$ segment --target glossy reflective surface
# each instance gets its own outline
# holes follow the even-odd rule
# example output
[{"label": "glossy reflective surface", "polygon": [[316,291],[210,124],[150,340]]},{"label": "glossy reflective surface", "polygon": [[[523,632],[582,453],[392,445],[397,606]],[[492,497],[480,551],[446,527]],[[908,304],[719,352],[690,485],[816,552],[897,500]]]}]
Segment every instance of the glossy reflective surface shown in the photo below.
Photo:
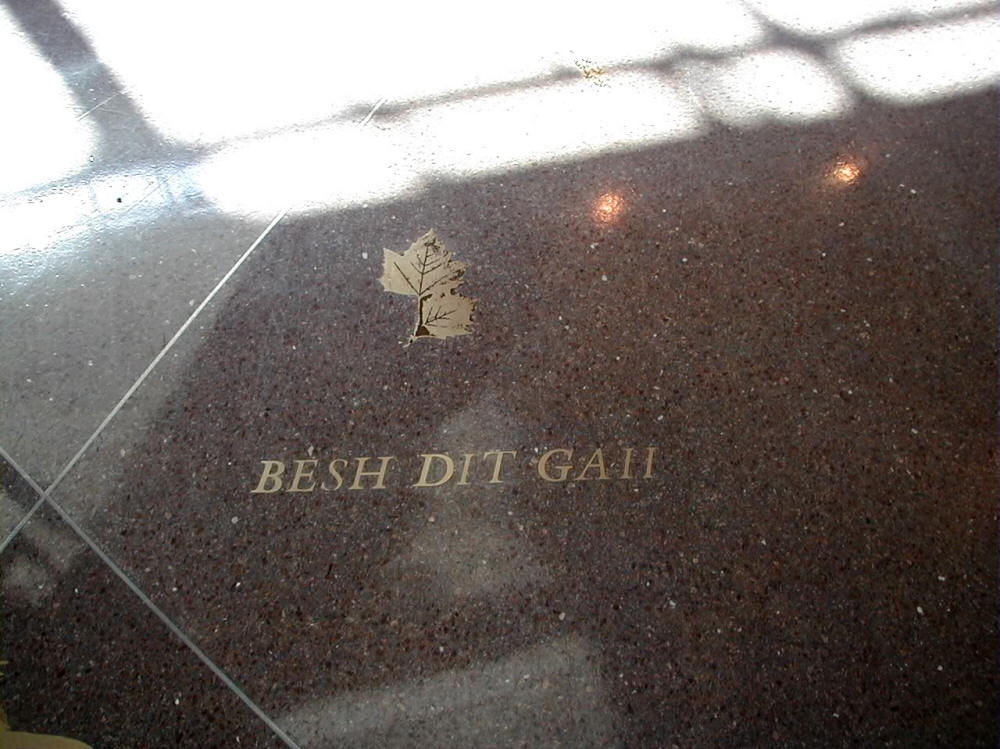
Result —
[{"label": "glossy reflective surface", "polygon": [[[73,735],[93,744],[211,746],[716,746],[981,745],[995,741],[995,387],[996,85],[1000,24],[978,3],[887,3],[826,10],[719,0],[696,12],[537,13],[524,25],[511,7],[474,22],[439,7],[393,21],[382,55],[363,52],[385,9],[365,10],[331,46],[322,14],[294,3],[277,16],[252,11],[201,15],[193,25],[173,6],[125,22],[84,3],[7,3],[2,27],[44,128],[4,125],[14,175],[2,184],[0,445],[11,459],[4,472],[5,705],[15,728]],[[142,681],[128,700],[114,697],[112,675]],[[898,62],[920,48],[935,56],[920,72]],[[513,23],[523,36],[513,49],[501,31]]]}]

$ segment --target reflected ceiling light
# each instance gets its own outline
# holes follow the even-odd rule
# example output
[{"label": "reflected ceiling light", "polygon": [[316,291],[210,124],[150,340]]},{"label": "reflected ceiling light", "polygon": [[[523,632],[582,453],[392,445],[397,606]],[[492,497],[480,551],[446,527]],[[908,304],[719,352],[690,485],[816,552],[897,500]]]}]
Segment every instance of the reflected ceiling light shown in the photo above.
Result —
[{"label": "reflected ceiling light", "polygon": [[830,177],[834,182],[846,185],[855,183],[860,177],[862,173],[862,169],[860,164],[851,160],[841,160],[836,163],[830,172]]},{"label": "reflected ceiling light", "polygon": [[604,224],[609,224],[613,223],[619,219],[623,213],[625,208],[625,201],[622,195],[612,192],[607,192],[598,197],[593,206],[591,213],[592,217],[597,223]]}]

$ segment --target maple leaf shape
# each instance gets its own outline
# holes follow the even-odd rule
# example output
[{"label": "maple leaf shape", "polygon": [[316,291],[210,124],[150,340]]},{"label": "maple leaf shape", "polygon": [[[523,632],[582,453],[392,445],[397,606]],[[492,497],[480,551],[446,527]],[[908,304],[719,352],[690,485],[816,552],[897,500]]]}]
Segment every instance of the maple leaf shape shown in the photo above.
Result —
[{"label": "maple leaf shape", "polygon": [[408,342],[424,338],[447,338],[470,333],[475,301],[458,293],[457,288],[463,283],[466,265],[453,258],[432,228],[401,254],[384,248],[383,274],[379,279],[385,291],[418,298],[417,321]]}]

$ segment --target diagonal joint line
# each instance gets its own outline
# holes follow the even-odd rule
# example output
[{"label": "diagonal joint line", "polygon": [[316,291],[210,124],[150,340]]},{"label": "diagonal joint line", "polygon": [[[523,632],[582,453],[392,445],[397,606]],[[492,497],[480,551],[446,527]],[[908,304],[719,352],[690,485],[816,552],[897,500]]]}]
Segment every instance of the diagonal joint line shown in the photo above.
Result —
[{"label": "diagonal joint line", "polygon": [[33,505],[23,516],[0,544],[0,555],[19,533],[23,527],[27,524],[43,502],[45,493],[41,487],[30,475],[4,448],[0,446],[0,458],[7,462],[17,474],[21,476],[37,494],[38,498]]},{"label": "diagonal joint line", "polygon": [[46,490],[44,496],[48,497],[76,464],[125,404],[138,389],[153,370],[191,325],[198,316],[265,238],[287,213],[287,208],[277,214],[263,231],[203,300],[140,375],[100,424],[56,477]]}]

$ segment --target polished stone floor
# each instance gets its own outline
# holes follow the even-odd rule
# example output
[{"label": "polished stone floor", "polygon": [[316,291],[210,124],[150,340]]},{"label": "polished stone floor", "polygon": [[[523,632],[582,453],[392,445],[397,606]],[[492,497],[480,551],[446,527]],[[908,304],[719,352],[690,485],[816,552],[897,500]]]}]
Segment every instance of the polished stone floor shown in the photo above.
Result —
[{"label": "polished stone floor", "polygon": [[372,5],[345,15],[311,3],[110,5],[72,0],[4,0],[0,7],[3,113],[0,126],[0,497],[2,501],[2,703],[13,729],[72,736],[97,747],[700,747],[995,746],[997,739],[997,119],[1000,23],[991,4],[972,0],[789,3],[776,0],[714,0],[671,7],[501,4],[490,8]]}]

